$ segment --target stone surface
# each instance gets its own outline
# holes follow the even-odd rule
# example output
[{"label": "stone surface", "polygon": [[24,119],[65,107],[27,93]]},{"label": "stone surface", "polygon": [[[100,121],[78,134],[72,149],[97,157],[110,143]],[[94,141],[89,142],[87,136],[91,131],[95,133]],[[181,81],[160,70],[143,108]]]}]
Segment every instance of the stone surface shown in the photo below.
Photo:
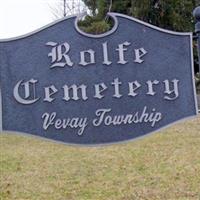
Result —
[{"label": "stone surface", "polygon": [[[125,141],[146,135],[179,120],[195,115],[197,111],[195,104],[194,88],[191,53],[191,35],[168,32],[123,15],[117,14],[111,14],[115,19],[115,27],[109,33],[99,36],[91,36],[78,31],[74,25],[75,17],[63,20],[26,37],[4,41],[0,41],[0,57],[2,98],[3,130],[21,132],[72,144],[94,145]],[[85,86],[86,94],[74,91],[74,97],[71,89],[68,97],[67,86]]]}]

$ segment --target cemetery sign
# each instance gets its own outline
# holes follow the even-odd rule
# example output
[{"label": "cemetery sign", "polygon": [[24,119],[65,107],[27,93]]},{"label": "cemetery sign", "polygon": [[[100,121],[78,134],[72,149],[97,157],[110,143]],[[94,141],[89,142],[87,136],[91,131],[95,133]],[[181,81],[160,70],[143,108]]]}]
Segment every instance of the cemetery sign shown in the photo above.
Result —
[{"label": "cemetery sign", "polygon": [[11,131],[25,133],[70,144],[89,145],[94,145],[121,142],[137,138],[156,131],[177,121],[197,114],[197,106],[194,81],[192,43],[192,34],[171,32],[148,24],[133,18],[117,13],[109,13],[115,23],[114,27],[108,33],[97,35],[87,34],[80,30],[77,24],[78,19],[74,16],[62,19],[35,32],[21,37],[5,40],[0,40],[0,64],[1,112],[1,129],[5,131]]}]

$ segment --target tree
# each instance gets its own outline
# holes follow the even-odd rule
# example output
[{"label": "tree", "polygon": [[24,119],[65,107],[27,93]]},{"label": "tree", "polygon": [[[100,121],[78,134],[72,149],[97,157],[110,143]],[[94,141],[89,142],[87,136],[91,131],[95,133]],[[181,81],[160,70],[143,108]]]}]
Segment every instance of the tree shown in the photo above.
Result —
[{"label": "tree", "polygon": [[[126,14],[137,18],[157,26],[176,31],[192,31],[194,26],[192,25],[193,19],[192,12],[194,8],[200,4],[200,0],[113,0],[112,5],[112,11]],[[83,0],[86,5],[87,5],[89,9],[92,9],[92,13],[95,21],[98,19],[103,20],[109,8],[110,0]],[[91,19],[90,21],[89,23],[91,23]]]},{"label": "tree", "polygon": [[157,26],[176,31],[192,31],[194,26],[193,25],[193,19],[192,12],[196,5],[197,7],[197,2],[194,0],[157,0],[149,1],[145,0],[145,6],[142,6],[141,1],[132,1],[132,15],[145,21],[153,24]]},{"label": "tree", "polygon": [[93,16],[97,15],[96,14],[97,6],[97,1],[95,0],[84,0],[85,5],[91,10]]},{"label": "tree", "polygon": [[86,8],[84,3],[80,0],[57,0],[54,5],[49,5],[49,6],[51,9],[55,19],[61,18],[67,16],[77,14],[79,14],[85,11]]}]

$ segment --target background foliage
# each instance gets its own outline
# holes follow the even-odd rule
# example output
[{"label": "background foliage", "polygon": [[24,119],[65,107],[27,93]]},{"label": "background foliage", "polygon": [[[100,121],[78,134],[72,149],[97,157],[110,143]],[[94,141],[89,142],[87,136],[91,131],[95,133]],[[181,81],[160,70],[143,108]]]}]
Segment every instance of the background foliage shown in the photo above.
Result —
[{"label": "background foliage", "polygon": [[[91,11],[93,18],[93,20],[98,21],[103,21],[107,13],[112,2],[111,12],[116,12],[123,13],[140,19],[144,21],[155,25],[163,28],[170,29],[176,31],[193,31],[194,28],[192,12],[194,8],[200,5],[200,0],[138,0],[112,0],[114,1],[106,0],[83,0],[88,7]],[[91,19],[87,21],[88,25],[91,25]]]}]

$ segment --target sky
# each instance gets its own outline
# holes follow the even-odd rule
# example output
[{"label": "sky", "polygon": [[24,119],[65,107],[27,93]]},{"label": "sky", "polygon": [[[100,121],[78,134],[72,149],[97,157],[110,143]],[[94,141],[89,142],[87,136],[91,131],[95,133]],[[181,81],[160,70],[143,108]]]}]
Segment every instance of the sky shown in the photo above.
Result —
[{"label": "sky", "polygon": [[53,13],[52,9],[58,7],[58,1],[60,0],[0,0],[0,39],[6,39],[23,35],[39,28],[50,23],[56,19]]}]

